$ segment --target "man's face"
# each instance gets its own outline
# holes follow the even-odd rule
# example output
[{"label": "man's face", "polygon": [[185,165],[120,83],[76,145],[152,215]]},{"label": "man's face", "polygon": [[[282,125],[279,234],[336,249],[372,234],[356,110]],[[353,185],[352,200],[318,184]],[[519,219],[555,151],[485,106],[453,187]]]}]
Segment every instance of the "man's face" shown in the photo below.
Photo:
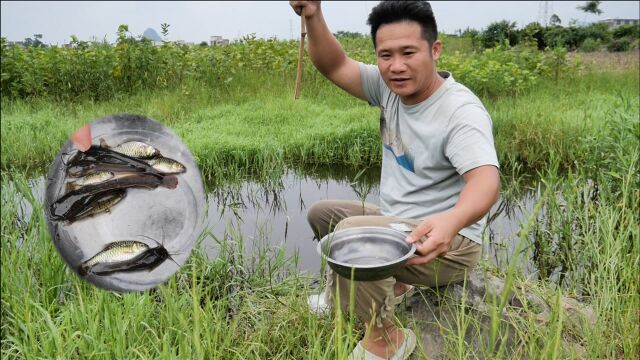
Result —
[{"label": "man's face", "polygon": [[430,96],[433,90],[437,74],[435,61],[439,58],[441,44],[439,40],[435,41],[432,47],[421,35],[421,27],[417,22],[409,21],[398,22],[380,26],[376,34],[376,49],[377,63],[381,74],[384,81],[391,90],[400,97],[403,103],[409,105],[416,104]]}]

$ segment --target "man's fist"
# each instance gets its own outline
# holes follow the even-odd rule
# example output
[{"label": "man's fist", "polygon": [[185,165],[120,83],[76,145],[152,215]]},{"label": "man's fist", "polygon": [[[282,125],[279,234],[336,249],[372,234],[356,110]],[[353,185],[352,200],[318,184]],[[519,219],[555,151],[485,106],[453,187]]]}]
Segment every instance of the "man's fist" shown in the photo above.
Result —
[{"label": "man's fist", "polygon": [[313,16],[320,7],[320,1],[289,1],[291,6],[297,14],[301,16],[303,15],[307,18]]}]

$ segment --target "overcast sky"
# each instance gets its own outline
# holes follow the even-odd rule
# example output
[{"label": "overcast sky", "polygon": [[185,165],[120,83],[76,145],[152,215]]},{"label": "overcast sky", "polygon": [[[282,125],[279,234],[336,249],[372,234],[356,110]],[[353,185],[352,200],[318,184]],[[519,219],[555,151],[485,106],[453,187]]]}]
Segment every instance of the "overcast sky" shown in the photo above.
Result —
[{"label": "overcast sky", "polygon": [[[11,41],[20,41],[37,33],[42,34],[44,43],[57,44],[68,43],[71,35],[77,35],[81,40],[106,39],[110,42],[115,41],[117,28],[121,24],[128,24],[131,34],[138,35],[148,28],[153,28],[160,34],[160,23],[170,23],[168,39],[192,42],[209,41],[211,35],[219,35],[232,40],[254,33],[259,37],[286,39],[299,37],[299,20],[286,1],[256,2],[224,2],[70,2],[52,1],[43,2],[1,1],[1,35]],[[542,16],[545,2],[548,16],[557,13],[565,26],[573,19],[582,22],[589,22],[610,18],[639,18],[639,1],[604,1],[599,5],[604,14],[599,16],[587,14],[575,8],[585,1],[529,1],[525,2],[467,1],[455,2],[433,1],[432,5],[440,31],[450,33],[469,27],[480,30],[492,22],[504,19],[517,22],[518,28],[535,20],[544,23]],[[340,30],[367,33],[366,17],[378,1],[326,1],[321,5],[330,30],[336,32]]]}]

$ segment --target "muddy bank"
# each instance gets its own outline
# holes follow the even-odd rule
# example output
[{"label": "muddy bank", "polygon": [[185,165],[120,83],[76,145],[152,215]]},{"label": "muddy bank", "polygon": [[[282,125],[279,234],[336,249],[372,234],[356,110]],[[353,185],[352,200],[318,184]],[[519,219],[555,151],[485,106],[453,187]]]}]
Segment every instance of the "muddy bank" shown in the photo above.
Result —
[{"label": "muddy bank", "polygon": [[[596,325],[596,314],[590,306],[566,296],[557,297],[553,291],[541,291],[527,284],[517,284],[510,287],[509,291],[505,294],[505,280],[485,272],[479,270],[470,274],[466,282],[439,288],[419,288],[414,295],[399,306],[397,315],[407,319],[407,326],[414,329],[424,351],[431,359],[449,359],[458,358],[455,348],[461,344],[446,343],[447,334],[464,332],[464,351],[475,358],[488,359],[499,357],[523,359],[527,351],[526,346],[519,342],[523,338],[522,331],[532,326],[539,327],[547,327],[556,326],[551,322],[557,322],[557,315],[553,309],[561,309],[562,319],[561,346],[567,356],[581,358],[586,357],[586,351],[580,342],[586,330]],[[492,341],[496,350],[502,347],[502,355],[486,354],[486,350]],[[492,340],[492,327],[497,329]],[[504,298],[504,307],[499,306]]]}]

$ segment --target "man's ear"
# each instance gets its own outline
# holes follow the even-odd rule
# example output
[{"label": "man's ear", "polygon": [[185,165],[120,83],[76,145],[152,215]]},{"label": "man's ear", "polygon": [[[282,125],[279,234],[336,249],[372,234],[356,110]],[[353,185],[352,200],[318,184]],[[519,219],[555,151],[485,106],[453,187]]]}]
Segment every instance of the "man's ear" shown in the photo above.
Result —
[{"label": "man's ear", "polygon": [[442,44],[440,40],[436,40],[433,44],[431,48],[432,56],[434,60],[437,60],[439,58],[442,46]]}]

